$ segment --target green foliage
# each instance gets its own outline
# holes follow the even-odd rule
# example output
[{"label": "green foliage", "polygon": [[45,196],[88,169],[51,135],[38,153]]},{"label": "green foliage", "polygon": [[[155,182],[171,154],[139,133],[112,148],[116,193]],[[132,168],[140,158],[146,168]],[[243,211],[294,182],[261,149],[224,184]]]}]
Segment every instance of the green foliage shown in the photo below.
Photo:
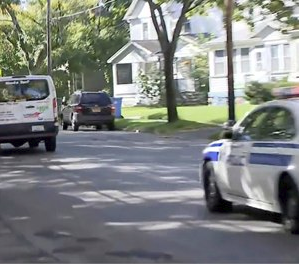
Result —
[{"label": "green foliage", "polygon": [[[199,86],[199,91],[208,93],[209,89],[209,67],[208,56],[207,52],[203,50],[201,54],[197,56],[193,59],[193,70],[191,74],[192,77],[199,83],[200,87]],[[198,43],[200,47],[204,47],[202,46],[207,42],[212,39],[212,36],[208,37],[206,37],[202,34],[200,34]]]},{"label": "green foliage", "polygon": [[273,89],[280,88],[285,88],[297,86],[299,85],[298,82],[288,82],[286,78],[274,82],[262,83],[255,81],[248,84],[245,89],[245,93],[247,100],[249,100],[251,104],[259,104],[274,99],[273,92],[272,94]]},{"label": "green foliage", "polygon": [[266,89],[273,90],[275,88],[280,88],[289,87],[298,86],[298,82],[291,82],[287,81],[287,78],[285,78],[280,80],[279,80],[275,82],[264,83],[263,85]]},{"label": "green foliage", "polygon": [[[66,80],[70,79],[70,73],[79,73],[87,71],[103,71],[108,83],[110,91],[112,87],[112,72],[111,65],[107,64],[107,59],[110,57],[128,41],[128,25],[122,21],[124,15],[131,1],[129,0],[120,0],[114,1],[107,5],[105,14],[94,12],[80,12],[89,9],[95,6],[99,2],[96,0],[70,0],[66,1],[58,0],[52,0],[52,15],[53,19],[51,27],[52,37],[52,51],[53,71],[54,81],[63,89],[67,92]],[[0,48],[5,47],[5,49],[0,49],[0,67],[4,69],[4,74],[9,73],[23,73],[42,74],[46,73],[46,60],[47,56],[46,33],[46,0],[31,0],[28,4],[27,8],[23,11],[19,6],[14,4],[18,1],[6,0],[0,2],[0,29],[1,35]],[[74,16],[73,14],[79,12],[82,14]]]},{"label": "green foliage", "polygon": [[271,92],[271,89],[268,88],[263,84],[256,81],[252,81],[254,82],[251,82],[246,86],[245,91],[246,99],[252,104],[260,104],[264,102],[269,101],[273,99],[273,96]]},{"label": "green foliage", "polygon": [[[282,23],[282,27],[287,26],[293,28],[299,28],[299,20],[292,16],[295,6],[298,6],[298,0],[291,0],[287,1],[279,0],[271,0],[267,1],[263,0],[252,0],[248,1],[234,1],[234,7],[233,20],[240,20],[245,19],[249,24],[249,25],[253,26],[253,21],[256,21],[258,15],[260,16],[260,20],[262,20],[269,15],[273,17],[278,21]],[[217,7],[221,9],[225,12],[225,0],[210,0],[199,6],[187,15],[189,16],[195,14],[193,13],[205,14],[208,9],[213,7]],[[198,0],[193,2],[199,2]]]},{"label": "green foliage", "polygon": [[145,73],[143,70],[139,71],[138,76],[137,83],[140,88],[140,94],[149,99],[155,101],[155,100],[160,102],[160,103],[164,100],[164,96],[165,94],[163,91],[164,85],[163,74],[159,70],[154,67],[149,71]]}]

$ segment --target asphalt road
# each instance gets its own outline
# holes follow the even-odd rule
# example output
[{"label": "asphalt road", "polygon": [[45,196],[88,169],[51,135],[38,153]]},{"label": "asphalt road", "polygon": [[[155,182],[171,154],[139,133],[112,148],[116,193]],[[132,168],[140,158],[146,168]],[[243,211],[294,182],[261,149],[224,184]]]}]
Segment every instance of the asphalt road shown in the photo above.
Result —
[{"label": "asphalt road", "polygon": [[[203,199],[203,193],[198,178],[199,159],[205,141],[164,138],[146,134],[84,130],[77,132],[60,132],[57,152],[53,154],[45,153],[43,145],[33,151],[28,148],[15,149],[3,144],[0,159],[0,247],[7,242],[1,234],[4,230],[12,238],[10,244],[0,250],[0,262],[19,262],[110,263],[299,263],[299,237],[285,234],[275,216],[265,212],[255,211],[237,206],[232,214],[212,215],[206,211]],[[21,248],[27,251],[17,252]]]}]

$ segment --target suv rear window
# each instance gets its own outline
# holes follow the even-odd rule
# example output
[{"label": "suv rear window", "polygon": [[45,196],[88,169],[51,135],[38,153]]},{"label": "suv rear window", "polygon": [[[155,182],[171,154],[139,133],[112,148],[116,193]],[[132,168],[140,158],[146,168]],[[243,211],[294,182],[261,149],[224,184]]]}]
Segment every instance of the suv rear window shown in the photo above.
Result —
[{"label": "suv rear window", "polygon": [[8,102],[22,100],[30,101],[33,100],[41,100],[47,98],[49,95],[49,90],[47,80],[31,80],[26,79],[22,80],[16,80],[0,81],[0,102]]},{"label": "suv rear window", "polygon": [[100,106],[106,106],[111,104],[112,103],[110,97],[105,93],[83,93],[81,99],[81,104],[96,104]]}]

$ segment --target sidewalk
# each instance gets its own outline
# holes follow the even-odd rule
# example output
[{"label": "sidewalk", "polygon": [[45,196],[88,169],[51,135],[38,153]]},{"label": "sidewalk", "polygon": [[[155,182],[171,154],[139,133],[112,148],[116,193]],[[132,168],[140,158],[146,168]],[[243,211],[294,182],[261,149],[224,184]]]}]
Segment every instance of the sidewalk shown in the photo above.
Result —
[{"label": "sidewalk", "polygon": [[219,133],[222,131],[222,127],[212,127],[208,128],[203,128],[195,130],[190,131],[180,132],[175,133],[172,137],[180,139],[189,140],[202,140],[213,141],[209,138],[217,133]]},{"label": "sidewalk", "polygon": [[35,247],[29,242],[21,235],[16,234],[10,229],[8,225],[5,224],[1,218],[0,220],[0,263],[57,263],[57,260],[49,256],[45,253]]}]

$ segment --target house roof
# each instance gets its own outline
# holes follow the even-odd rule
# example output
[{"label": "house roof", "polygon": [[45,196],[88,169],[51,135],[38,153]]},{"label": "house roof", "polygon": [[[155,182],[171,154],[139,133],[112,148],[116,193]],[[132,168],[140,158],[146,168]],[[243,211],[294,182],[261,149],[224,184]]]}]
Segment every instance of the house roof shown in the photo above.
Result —
[{"label": "house roof", "polygon": [[[262,33],[265,29],[270,28],[274,31],[279,29],[277,28],[279,28],[278,24],[273,21],[269,20],[265,20],[258,23],[253,27],[255,28],[251,28],[244,22],[237,22],[233,23],[233,38],[234,44],[238,45],[249,44],[247,45],[261,43],[263,40]],[[221,36],[210,41],[205,45],[208,47],[212,47],[217,46],[224,45],[226,41],[226,36],[225,32]]]},{"label": "house roof", "polygon": [[161,51],[161,47],[160,44],[158,40],[136,40],[138,41],[133,41],[137,44],[141,46],[145,49],[149,51],[151,54],[155,54]]},{"label": "house roof", "polygon": [[[160,44],[158,40],[135,40],[128,43],[124,46],[118,51],[110,58],[108,59],[107,63],[112,63],[116,61],[118,57],[125,53],[128,49],[132,48],[132,47],[142,51],[146,56],[156,56],[161,52],[161,48]],[[180,39],[182,42],[193,45],[197,48],[197,43],[195,38],[191,36],[181,36]]]},{"label": "house roof", "polygon": [[[125,20],[129,20],[130,18],[133,14],[139,2],[140,3],[142,2],[146,3],[146,1],[144,0],[133,0],[126,13],[123,19]],[[163,6],[163,11],[166,10],[167,10],[172,6],[173,2],[171,1],[167,3],[164,3]]]},{"label": "house roof", "polygon": [[124,46],[111,57],[109,58],[107,62],[109,63],[113,63],[117,58],[131,47],[135,47],[135,48],[143,51],[146,55],[151,56],[149,55],[154,55],[159,52],[161,51],[160,45],[158,40],[135,40],[137,41],[132,41],[128,43]]},{"label": "house roof", "polygon": [[142,0],[133,0],[126,13],[124,17],[124,20],[130,19],[129,18],[133,13],[139,1],[144,1]]}]

